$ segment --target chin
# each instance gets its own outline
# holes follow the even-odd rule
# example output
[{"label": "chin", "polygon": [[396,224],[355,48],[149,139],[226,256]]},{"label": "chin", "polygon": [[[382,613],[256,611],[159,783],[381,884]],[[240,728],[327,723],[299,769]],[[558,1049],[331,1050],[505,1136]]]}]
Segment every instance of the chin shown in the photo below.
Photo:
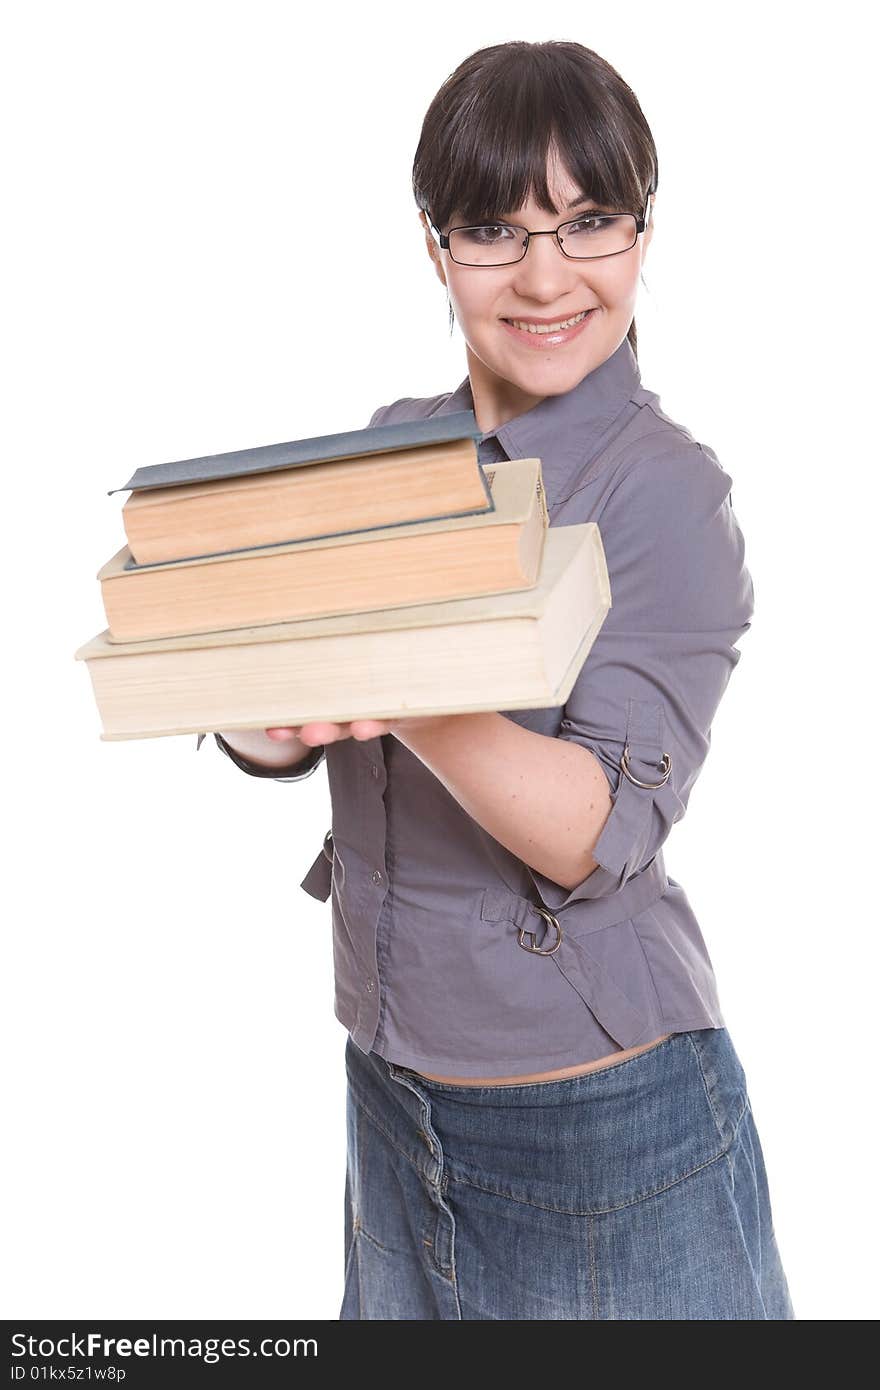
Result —
[{"label": "chin", "polygon": [[521,385],[524,390],[533,392],[539,389],[544,395],[562,394],[571,389],[604,360],[604,354],[593,351],[588,356],[570,357],[565,361],[560,360],[556,361],[551,358],[542,358],[534,363],[530,371],[520,373],[522,378]]}]

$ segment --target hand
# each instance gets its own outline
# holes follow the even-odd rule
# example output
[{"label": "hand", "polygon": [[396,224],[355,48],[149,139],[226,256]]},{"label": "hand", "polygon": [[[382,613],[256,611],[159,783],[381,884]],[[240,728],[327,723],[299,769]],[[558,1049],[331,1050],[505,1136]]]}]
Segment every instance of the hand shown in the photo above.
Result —
[{"label": "hand", "polygon": [[322,722],[312,722],[299,726],[273,726],[265,729],[267,736],[274,741],[279,742],[297,737],[307,746],[312,747],[352,737],[360,741],[367,740],[391,732],[390,721],[360,720],[346,723]]},{"label": "hand", "polygon": [[359,720],[343,723],[316,721],[299,726],[274,726],[265,729],[267,736],[274,741],[279,742],[297,737],[307,746],[312,747],[337,741],[349,737],[364,741],[391,733],[400,737],[404,741],[408,732],[413,732],[445,722],[451,716],[415,717],[383,721],[373,720]]}]

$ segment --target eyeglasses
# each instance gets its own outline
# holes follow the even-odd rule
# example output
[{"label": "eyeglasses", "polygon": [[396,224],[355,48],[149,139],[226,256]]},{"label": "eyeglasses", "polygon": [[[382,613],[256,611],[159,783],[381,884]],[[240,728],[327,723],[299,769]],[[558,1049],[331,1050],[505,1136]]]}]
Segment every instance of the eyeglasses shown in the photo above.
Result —
[{"label": "eyeglasses", "polygon": [[523,227],[502,222],[453,227],[444,235],[431,219],[431,224],[438,233],[440,248],[447,249],[455,263],[471,266],[497,266],[517,263],[525,257],[531,236],[555,235],[560,249],[568,258],[580,260],[600,258],[620,254],[634,248],[638,237],[646,228],[650,196],[649,192],[643,213],[639,215],[630,213],[604,214],[583,213],[578,218],[561,223],[555,230],[532,232]]}]

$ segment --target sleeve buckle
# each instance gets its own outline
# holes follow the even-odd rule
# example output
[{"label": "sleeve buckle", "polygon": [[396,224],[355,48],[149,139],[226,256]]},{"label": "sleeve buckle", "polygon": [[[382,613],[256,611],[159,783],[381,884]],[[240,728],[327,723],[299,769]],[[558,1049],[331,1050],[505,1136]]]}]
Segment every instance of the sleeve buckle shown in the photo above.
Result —
[{"label": "sleeve buckle", "polygon": [[629,771],[629,744],[627,743],[624,748],[619,765],[622,771],[631,783],[639,787],[647,789],[656,789],[665,785],[668,780],[671,769],[671,757],[669,753],[663,752],[661,766],[665,773],[659,782],[651,783],[639,780]]}]

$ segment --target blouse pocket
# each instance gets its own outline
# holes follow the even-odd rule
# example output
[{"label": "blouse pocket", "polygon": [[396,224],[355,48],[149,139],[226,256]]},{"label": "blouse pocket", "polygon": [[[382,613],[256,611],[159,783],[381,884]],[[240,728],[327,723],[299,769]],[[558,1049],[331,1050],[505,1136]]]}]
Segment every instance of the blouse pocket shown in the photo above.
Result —
[{"label": "blouse pocket", "polygon": [[[522,949],[533,956],[535,969],[548,968],[547,957],[607,1033],[623,1048],[635,1046],[662,1032],[657,994],[644,952],[631,918],[589,930],[582,925],[579,931],[570,911],[562,920],[509,889],[485,888],[481,902],[481,919],[488,922],[509,921],[517,930],[510,933],[510,949]],[[626,980],[626,991],[618,982]]]}]

